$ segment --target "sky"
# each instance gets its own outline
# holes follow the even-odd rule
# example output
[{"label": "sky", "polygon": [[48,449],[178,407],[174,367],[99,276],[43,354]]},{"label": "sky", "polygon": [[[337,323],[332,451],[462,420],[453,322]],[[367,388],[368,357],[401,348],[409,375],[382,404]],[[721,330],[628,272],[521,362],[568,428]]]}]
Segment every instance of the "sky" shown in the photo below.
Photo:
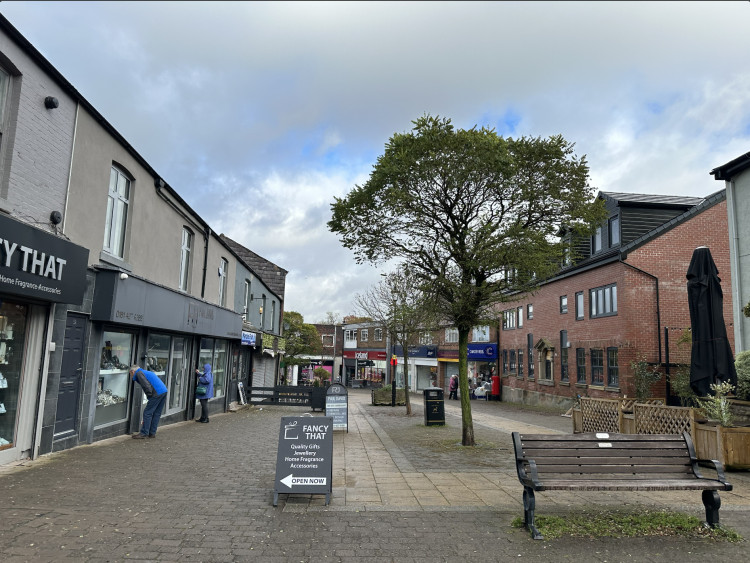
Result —
[{"label": "sky", "polygon": [[301,313],[308,324],[323,320],[329,311],[340,317],[356,312],[354,298],[379,283],[382,268],[356,264],[353,256],[327,228],[332,202],[366,180],[390,136],[412,128],[412,121],[426,114],[450,118],[456,127],[489,126],[506,138],[564,136],[589,163],[592,187],[600,191],[706,196],[724,187],[708,173],[750,150],[750,2],[73,2],[0,2],[0,12],[31,42],[217,233],[222,233],[288,271],[284,309]]}]

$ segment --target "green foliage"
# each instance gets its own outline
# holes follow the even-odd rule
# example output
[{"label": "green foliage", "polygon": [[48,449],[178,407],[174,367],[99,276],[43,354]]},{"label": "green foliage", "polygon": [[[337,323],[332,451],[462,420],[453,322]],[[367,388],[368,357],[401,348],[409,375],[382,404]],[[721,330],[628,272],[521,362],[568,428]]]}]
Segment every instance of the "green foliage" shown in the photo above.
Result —
[{"label": "green foliage", "polygon": [[[736,532],[723,526],[715,528],[706,527],[700,519],[694,516],[676,512],[647,510],[634,513],[618,511],[576,514],[569,514],[564,517],[558,516],[536,516],[534,523],[547,541],[565,536],[590,538],[609,537],[619,538],[628,537],[655,537],[674,536],[690,538],[704,538],[738,543],[744,539]],[[523,519],[516,517],[511,524],[515,528],[523,528]]]},{"label": "green foliage", "polygon": [[736,393],[738,398],[742,400],[750,400],[750,350],[739,353],[735,358],[735,366],[738,380]]},{"label": "green foliage", "polygon": [[307,359],[301,356],[317,355],[322,351],[322,344],[321,339],[314,325],[304,323],[303,317],[300,313],[293,311],[285,311],[283,315],[285,346],[285,365],[297,365],[306,363]]},{"label": "green foliage", "polygon": [[750,302],[748,302],[743,309],[744,316],[749,317],[750,317]]},{"label": "green foliage", "polygon": [[314,381],[319,382],[324,382],[330,379],[330,372],[324,368],[318,367],[313,371]]},{"label": "green foliage", "polygon": [[656,366],[650,366],[646,359],[642,357],[631,362],[631,366],[634,378],[636,399],[640,400],[644,400],[651,397],[651,389],[654,383],[658,382],[661,378],[661,374]]},{"label": "green foliage", "polygon": [[686,365],[681,365],[674,372],[669,375],[669,379],[672,392],[679,397],[681,405],[685,407],[698,405],[698,396],[693,390],[690,384],[690,366]]},{"label": "green foliage", "polygon": [[734,385],[728,382],[723,382],[719,384],[711,384],[710,387],[714,394],[706,398],[700,398],[700,404],[708,419],[718,421],[721,426],[727,427],[732,426],[733,415],[731,411],[730,404],[727,395],[731,394],[734,390]]}]

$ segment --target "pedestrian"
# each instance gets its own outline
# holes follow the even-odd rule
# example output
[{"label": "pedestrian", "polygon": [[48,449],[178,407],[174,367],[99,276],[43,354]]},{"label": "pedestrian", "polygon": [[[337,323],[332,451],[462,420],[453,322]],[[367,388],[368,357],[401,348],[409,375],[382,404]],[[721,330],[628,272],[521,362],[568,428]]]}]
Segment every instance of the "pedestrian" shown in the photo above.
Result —
[{"label": "pedestrian", "polygon": [[208,410],[208,400],[213,398],[214,382],[211,365],[207,362],[204,366],[204,371],[201,373],[197,368],[196,371],[198,378],[196,389],[196,399],[200,400],[201,408],[201,417],[195,422],[208,423],[209,421]]},{"label": "pedestrian", "polygon": [[449,399],[457,399],[458,381],[458,376],[454,374],[451,376],[449,386]]},{"label": "pedestrian", "polygon": [[132,365],[129,371],[132,381],[137,382],[141,387],[148,400],[143,413],[143,419],[140,431],[132,436],[135,439],[155,438],[156,431],[159,423],[167,395],[167,387],[155,373],[141,368],[137,365]]}]

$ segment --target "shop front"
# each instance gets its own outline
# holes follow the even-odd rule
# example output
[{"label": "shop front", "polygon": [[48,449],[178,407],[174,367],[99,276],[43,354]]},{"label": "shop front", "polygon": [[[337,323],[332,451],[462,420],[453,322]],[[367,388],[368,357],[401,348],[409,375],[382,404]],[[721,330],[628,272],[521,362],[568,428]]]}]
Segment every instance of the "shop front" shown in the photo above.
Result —
[{"label": "shop front", "polygon": [[51,355],[61,343],[55,343],[51,338],[55,308],[70,304],[81,305],[87,285],[86,275],[89,250],[6,216],[0,214],[0,465],[23,459],[37,457],[42,419],[41,410],[50,369]]},{"label": "shop front", "polygon": [[493,343],[491,344],[469,343],[467,355],[468,365],[468,376],[470,384],[477,386],[491,381],[491,376],[496,373],[497,361],[498,357],[497,352],[497,344]]},{"label": "shop front", "polygon": [[[408,354],[410,387],[412,391],[421,391],[428,388],[438,386],[438,350],[437,346],[431,345],[424,345],[420,346],[409,346],[407,350]],[[403,372],[404,359],[402,346],[398,345],[395,348],[395,353],[398,358],[397,373],[397,381],[399,386],[403,386],[404,377]]]},{"label": "shop front", "polygon": [[139,387],[132,384],[129,377],[129,366],[136,364],[157,374],[167,386],[168,394],[161,425],[182,421],[194,416],[197,403],[194,397],[196,378],[195,369],[203,370],[210,363],[214,379],[214,398],[209,401],[210,412],[223,412],[227,406],[228,376],[233,367],[230,358],[231,345],[241,341],[242,317],[236,313],[132,276],[122,276],[119,271],[101,270],[97,275],[91,318],[91,342],[100,342],[101,356],[91,374],[96,400],[91,406],[93,410],[93,424],[89,430],[92,441],[137,430],[146,399]]},{"label": "shop front", "polygon": [[344,350],[343,354],[346,378],[346,385],[353,388],[368,387],[380,387],[386,382],[387,364],[387,353],[383,350],[372,351]]}]

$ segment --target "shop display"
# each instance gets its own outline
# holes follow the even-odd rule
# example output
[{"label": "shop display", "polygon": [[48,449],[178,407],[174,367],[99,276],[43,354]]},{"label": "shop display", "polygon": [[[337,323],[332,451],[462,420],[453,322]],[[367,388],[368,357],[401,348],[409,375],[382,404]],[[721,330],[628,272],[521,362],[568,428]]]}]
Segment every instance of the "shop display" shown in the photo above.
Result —
[{"label": "shop display", "polygon": [[129,371],[132,354],[132,335],[124,332],[106,331],[103,336],[104,344],[101,351],[99,376],[96,389],[96,402],[95,425],[107,424],[127,419],[130,382]]}]

